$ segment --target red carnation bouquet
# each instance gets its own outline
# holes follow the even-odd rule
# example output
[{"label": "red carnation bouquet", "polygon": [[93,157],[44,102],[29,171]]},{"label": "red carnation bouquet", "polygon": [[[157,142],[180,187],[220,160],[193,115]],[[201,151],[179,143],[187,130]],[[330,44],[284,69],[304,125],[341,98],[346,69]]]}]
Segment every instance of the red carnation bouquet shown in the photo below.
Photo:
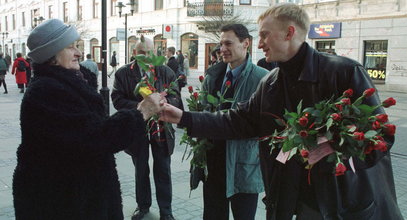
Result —
[{"label": "red carnation bouquet", "polygon": [[[200,112],[204,111],[209,112],[215,112],[221,104],[229,102],[233,102],[233,99],[225,99],[224,96],[231,85],[231,81],[226,81],[225,84],[226,89],[222,93],[218,91],[216,97],[210,94],[209,95],[207,91],[203,91],[198,88],[195,89],[191,86],[188,87],[188,91],[190,94],[189,98],[186,99],[189,110],[190,111]],[[191,163],[193,170],[195,167],[204,168],[205,170],[205,174],[207,174],[206,165],[206,151],[212,148],[213,144],[209,140],[205,138],[195,138],[188,136],[186,128],[185,127],[184,133],[180,141],[180,144],[185,144],[186,146],[184,154],[182,160],[187,159],[192,155]],[[204,80],[204,76],[200,76],[199,80],[202,84]],[[189,146],[190,148],[188,155],[187,154],[187,150]]]},{"label": "red carnation bouquet", "polygon": [[275,131],[273,135],[262,138],[264,140],[270,140],[271,149],[279,148],[281,149],[276,159],[283,163],[294,157],[308,164],[306,168],[311,169],[313,165],[326,156],[328,162],[335,162],[335,167],[333,167],[333,173],[338,176],[345,174],[346,168],[342,161],[347,160],[354,173],[353,157],[364,161],[366,156],[374,151],[387,151],[387,144],[382,137],[385,135],[393,136],[395,134],[396,126],[388,122],[388,116],[385,114],[374,114],[375,110],[382,106],[386,108],[396,104],[396,100],[392,98],[388,98],[379,105],[375,106],[370,106],[362,103],[365,98],[372,96],[375,92],[375,88],[369,88],[358,98],[352,103],[350,97],[353,97],[353,90],[349,89],[344,92],[342,96],[336,99],[333,98],[319,102],[312,107],[309,107],[302,110],[302,101],[297,107],[297,112],[285,112],[284,119],[276,119],[278,124],[286,128],[281,131]]},{"label": "red carnation bouquet", "polygon": [[[155,71],[155,67],[163,65],[165,61],[165,56],[156,56],[151,51],[146,55],[138,55],[134,58],[137,60],[137,64],[144,70],[146,74],[142,78],[137,84],[133,94],[137,95],[140,94],[144,99],[148,96],[154,93],[159,92],[161,96],[165,97],[169,94],[175,95],[177,93],[173,90],[178,86],[177,81],[181,79],[179,78],[173,81],[168,85],[164,85],[164,91],[159,91],[155,86],[156,81],[158,80],[157,75]],[[156,104],[145,108],[143,114],[146,120],[148,120],[147,125],[147,130],[151,137],[155,137],[157,141],[164,141],[163,137],[161,137],[161,132],[165,130],[164,126],[171,126],[167,123],[159,122],[159,114],[154,114],[155,110],[154,106],[159,106],[157,102]],[[148,112],[145,111],[148,110]]]}]

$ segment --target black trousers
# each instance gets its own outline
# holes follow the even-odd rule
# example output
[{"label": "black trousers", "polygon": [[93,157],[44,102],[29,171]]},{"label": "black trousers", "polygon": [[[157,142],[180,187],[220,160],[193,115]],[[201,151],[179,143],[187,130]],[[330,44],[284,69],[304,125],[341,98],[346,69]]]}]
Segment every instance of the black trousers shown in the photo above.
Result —
[{"label": "black trousers", "polygon": [[[160,215],[167,215],[172,214],[172,209],[171,205],[172,199],[172,188],[170,164],[171,160],[170,156],[168,152],[168,148],[158,144],[155,140],[150,141],[153,159],[153,175],[155,184],[157,201],[160,211]],[[137,157],[132,157],[133,163],[135,167],[135,174],[136,182],[135,187],[137,204],[140,209],[148,209],[152,203],[151,192],[150,177],[149,179],[150,170],[148,162],[149,158],[149,145],[143,145],[141,148]]]},{"label": "black trousers", "polygon": [[258,194],[244,193],[238,193],[229,198],[226,197],[226,149],[224,141],[216,141],[216,146],[207,152],[207,156],[208,176],[206,181],[204,181],[203,191],[204,205],[204,209],[203,220],[229,220],[229,204],[230,204],[233,216],[235,220],[254,220],[257,208],[258,198]]}]

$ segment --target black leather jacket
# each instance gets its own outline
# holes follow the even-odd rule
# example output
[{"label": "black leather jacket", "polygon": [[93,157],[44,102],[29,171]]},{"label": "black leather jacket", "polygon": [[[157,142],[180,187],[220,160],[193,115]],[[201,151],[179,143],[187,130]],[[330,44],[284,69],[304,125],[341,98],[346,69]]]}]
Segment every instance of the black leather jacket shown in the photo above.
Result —
[{"label": "black leather jacket", "polygon": [[[115,79],[111,95],[112,101],[114,106],[117,110],[122,109],[133,109],[137,108],[138,103],[143,100],[142,96],[138,94],[137,97],[134,93],[134,90],[137,84],[141,79],[140,69],[135,61],[118,69],[115,75]],[[176,80],[174,72],[168,67],[163,65],[155,68],[157,75],[158,80],[156,81],[155,88],[157,88],[159,92],[163,91],[165,86],[168,86],[172,82]],[[171,124],[168,124],[165,128],[166,144],[168,148],[169,156],[173,153],[175,142],[174,130]],[[166,97],[169,104],[176,106],[180,106],[180,94],[178,86],[175,90],[175,94],[168,94]],[[135,157],[138,153],[135,146],[129,146],[126,152]]]},{"label": "black leather jacket", "polygon": [[[356,174],[349,170],[342,176],[336,176],[332,174],[332,164],[328,165],[322,160],[313,166],[310,173],[311,185],[315,192],[315,197],[320,212],[324,219],[378,219],[403,219],[397,206],[392,169],[389,152],[382,153],[376,151],[363,161],[355,160]],[[265,77],[248,103],[243,104],[236,110],[231,110],[224,114],[219,112],[215,114],[205,113],[184,113],[181,124],[188,127],[189,134],[196,137],[208,137],[221,139],[244,138],[269,135],[278,127],[271,113],[282,118],[285,109],[293,111],[286,103],[290,101],[285,91],[282,74],[278,74],[280,69],[276,68]],[[298,93],[303,101],[303,106],[307,107],[334,95],[338,98],[346,89],[353,88],[355,97],[359,97],[365,89],[374,87],[364,68],[357,62],[346,57],[336,56],[318,52],[307,45],[304,67],[298,79],[299,83]],[[263,178],[266,190],[267,219],[291,220],[295,212],[299,194],[299,185],[302,166],[295,160],[288,161],[285,165],[275,160],[278,153],[276,149],[270,155],[270,147],[267,142],[260,142],[260,154]],[[365,100],[365,104],[372,105],[378,105],[380,101],[377,94]],[[394,137],[385,137],[390,149],[394,141]],[[379,108],[376,113],[384,112],[383,108]],[[290,106],[297,106],[297,102]]]}]

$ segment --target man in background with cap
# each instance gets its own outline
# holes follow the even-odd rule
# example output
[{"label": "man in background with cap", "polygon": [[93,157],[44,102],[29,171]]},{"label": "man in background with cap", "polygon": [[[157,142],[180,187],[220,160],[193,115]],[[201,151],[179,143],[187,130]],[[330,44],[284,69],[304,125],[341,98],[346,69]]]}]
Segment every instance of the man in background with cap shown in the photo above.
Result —
[{"label": "man in background with cap", "polygon": [[[149,158],[149,146],[151,145],[153,160],[153,173],[156,190],[156,197],[160,212],[160,220],[170,220],[174,219],[172,212],[172,189],[170,163],[175,143],[174,129],[171,124],[165,126],[161,121],[158,126],[154,123],[148,125],[151,131],[145,137],[139,148],[134,145],[129,145],[126,152],[131,155],[133,163],[135,167],[135,174],[136,184],[135,184],[137,207],[132,217],[132,220],[138,220],[143,219],[148,212],[152,202],[150,180],[149,176],[150,170],[148,162]],[[152,77],[147,73],[143,71],[136,60],[128,64],[119,68],[115,74],[115,78],[111,96],[114,107],[118,110],[136,108],[138,104],[144,98],[139,94],[135,95],[134,90],[138,82],[144,77]],[[157,79],[155,85],[159,92],[163,91],[165,86],[176,80],[174,72],[168,67],[164,65],[155,67]],[[153,41],[142,36],[140,41],[135,45],[136,55],[145,55],[153,50]],[[166,94],[165,101],[179,107],[180,101],[180,94],[178,88],[175,88],[175,94]]]}]

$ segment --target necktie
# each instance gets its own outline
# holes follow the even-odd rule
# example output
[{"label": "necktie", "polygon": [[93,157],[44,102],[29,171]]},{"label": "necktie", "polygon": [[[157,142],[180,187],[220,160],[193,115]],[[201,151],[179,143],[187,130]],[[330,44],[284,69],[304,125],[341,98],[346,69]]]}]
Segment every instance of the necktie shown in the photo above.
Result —
[{"label": "necktie", "polygon": [[[234,93],[233,80],[233,75],[231,71],[228,71],[226,75],[227,80],[226,81],[223,90],[223,91],[227,90],[226,91],[224,95],[224,99],[233,98]],[[231,103],[224,103],[221,105],[221,109],[229,109],[231,107]],[[226,86],[226,83],[227,85],[229,80],[230,81],[230,85],[228,89]]]}]

